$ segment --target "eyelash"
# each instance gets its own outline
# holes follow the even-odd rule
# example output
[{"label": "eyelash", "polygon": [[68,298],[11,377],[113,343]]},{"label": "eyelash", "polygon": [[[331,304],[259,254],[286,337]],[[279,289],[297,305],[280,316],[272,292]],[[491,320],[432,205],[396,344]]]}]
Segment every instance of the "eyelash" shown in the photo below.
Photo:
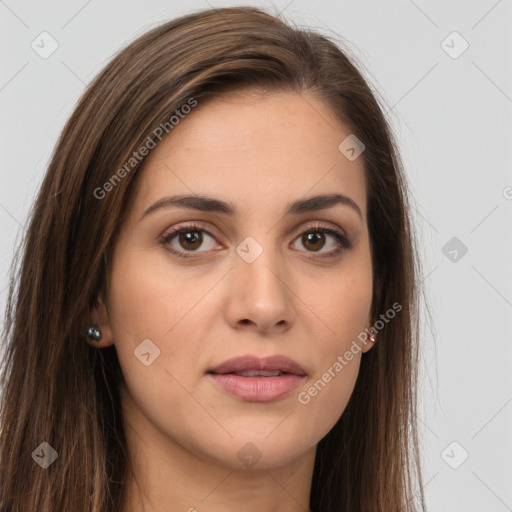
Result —
[{"label": "eyelash", "polygon": [[[318,257],[316,258],[328,258],[337,256],[342,250],[352,249],[352,242],[339,230],[319,224],[315,224],[310,226],[300,234],[302,235],[306,233],[324,233],[332,235],[335,239],[338,245],[337,248],[326,255]],[[181,258],[193,258],[196,256],[185,251],[178,251],[168,246],[169,242],[178,235],[183,233],[199,231],[204,232],[214,239],[215,237],[208,230],[199,225],[192,222],[192,223],[185,225],[179,225],[169,233],[163,235],[160,240],[161,244],[165,246],[165,249],[172,253],[172,254]]]}]

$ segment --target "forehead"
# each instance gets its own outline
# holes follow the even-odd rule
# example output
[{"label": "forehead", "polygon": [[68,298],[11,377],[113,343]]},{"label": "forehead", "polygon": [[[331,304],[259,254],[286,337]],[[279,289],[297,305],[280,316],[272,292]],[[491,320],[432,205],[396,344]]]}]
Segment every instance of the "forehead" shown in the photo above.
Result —
[{"label": "forehead", "polygon": [[201,102],[162,139],[147,157],[140,172],[137,200],[140,207],[168,193],[204,194],[226,199],[233,203],[241,202],[243,207],[262,207],[261,200],[285,204],[291,199],[314,194],[339,192],[350,196],[366,213],[366,197],[363,159],[359,158],[350,162],[337,148],[351,132],[334,115],[327,105],[310,95],[286,92],[262,93],[230,93]]}]

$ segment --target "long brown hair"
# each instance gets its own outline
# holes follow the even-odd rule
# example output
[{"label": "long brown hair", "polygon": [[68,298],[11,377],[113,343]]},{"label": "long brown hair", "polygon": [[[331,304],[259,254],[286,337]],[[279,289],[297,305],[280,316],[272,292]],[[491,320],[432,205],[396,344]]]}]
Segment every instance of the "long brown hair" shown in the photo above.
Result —
[{"label": "long brown hair", "polygon": [[[170,21],[147,32],[119,52],[88,87],[63,130],[31,213],[30,222],[12,274],[4,332],[5,356],[3,361],[0,448],[0,510],[12,512],[119,511],[123,505],[124,485],[130,466],[122,424],[118,388],[122,375],[114,346],[99,350],[84,342],[84,333],[100,294],[108,296],[108,273],[113,242],[133,189],[140,162],[125,166],[135,152],[148,141],[159,142],[154,130],[167,122],[174,112],[193,98],[198,102],[224,91],[252,87],[267,91],[280,90],[314,94],[365,144],[364,161],[374,280],[372,311],[374,321],[395,302],[403,306],[398,318],[383,329],[374,348],[362,356],[359,376],[349,403],[338,422],[317,446],[310,502],[312,512],[409,512],[424,508],[416,421],[416,392],[419,327],[419,267],[406,184],[396,145],[379,103],[346,51],[330,38],[294,26],[255,7],[207,9]],[[33,461],[32,453],[45,441],[57,451],[58,460],[45,470]]]}]

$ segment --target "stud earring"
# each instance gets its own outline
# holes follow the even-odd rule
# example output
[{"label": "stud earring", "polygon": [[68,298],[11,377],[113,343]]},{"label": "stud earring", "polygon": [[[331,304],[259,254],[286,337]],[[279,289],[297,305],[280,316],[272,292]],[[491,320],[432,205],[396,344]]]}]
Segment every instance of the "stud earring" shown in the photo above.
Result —
[{"label": "stud earring", "polygon": [[100,328],[96,325],[93,325],[88,329],[87,336],[90,341],[98,342],[97,343],[101,341],[102,335]]}]

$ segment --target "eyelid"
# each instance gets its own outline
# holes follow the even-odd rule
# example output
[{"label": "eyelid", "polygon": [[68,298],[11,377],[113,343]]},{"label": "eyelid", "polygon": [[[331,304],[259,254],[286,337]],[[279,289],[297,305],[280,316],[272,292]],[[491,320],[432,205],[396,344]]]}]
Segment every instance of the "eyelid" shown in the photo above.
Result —
[{"label": "eyelid", "polygon": [[[340,253],[353,247],[353,243],[343,229],[327,224],[327,221],[309,221],[313,223],[306,223],[302,225],[293,240],[295,242],[300,235],[309,232],[323,232],[333,237],[338,245],[337,249],[329,251],[325,253],[321,252],[319,257],[312,256],[313,259],[326,259],[340,255]],[[160,239],[161,244],[165,246],[176,236],[187,231],[200,231],[205,233],[217,241],[217,236],[215,235],[199,221],[186,221],[178,224],[169,231],[164,232]],[[165,247],[169,252],[184,259],[189,258],[196,258],[195,254],[206,253],[210,251],[191,251],[177,250]],[[316,252],[306,251],[299,251],[309,253],[313,255]]]},{"label": "eyelid", "polygon": [[169,231],[166,230],[160,238],[160,241],[165,244],[170,240],[182,232],[191,231],[199,231],[204,232],[217,241],[217,236],[213,234],[210,230],[204,227],[200,222],[194,221],[186,222],[178,224]]}]

